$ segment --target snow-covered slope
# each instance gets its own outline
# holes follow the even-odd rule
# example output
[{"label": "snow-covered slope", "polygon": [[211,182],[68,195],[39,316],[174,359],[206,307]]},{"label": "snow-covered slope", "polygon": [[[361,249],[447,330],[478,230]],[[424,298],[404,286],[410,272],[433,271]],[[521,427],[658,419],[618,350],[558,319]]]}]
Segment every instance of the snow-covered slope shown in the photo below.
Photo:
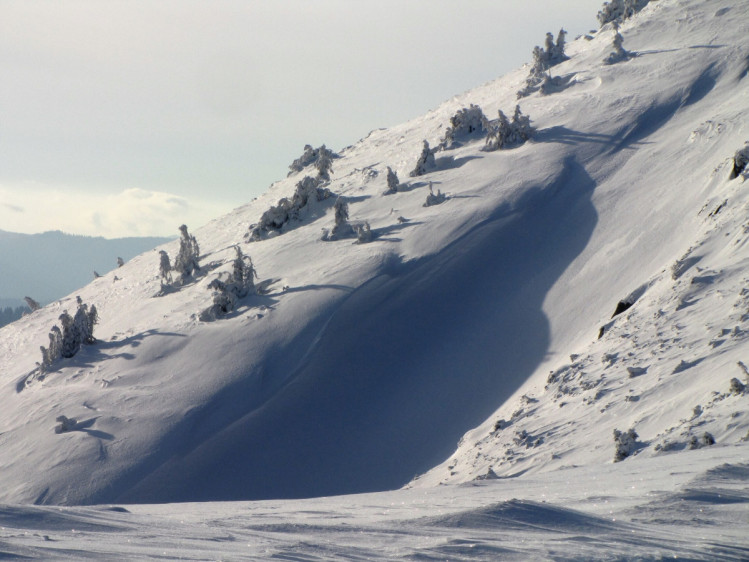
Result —
[{"label": "snow-covered slope", "polygon": [[[745,211],[749,203],[741,178],[729,181],[729,159],[749,136],[743,116],[749,108],[749,7],[746,2],[659,0],[623,25],[624,47],[638,55],[629,61],[604,66],[614,32],[609,27],[568,45],[569,60],[552,69],[565,85],[550,95],[533,94],[519,102],[538,130],[532,141],[511,150],[483,152],[481,139],[437,154],[437,170],[408,179],[424,140],[437,146],[454,112],[475,103],[491,118],[500,110],[512,113],[527,67],[459,96],[405,125],[375,132],[340,153],[328,188],[348,200],[352,221],[368,221],[375,235],[373,242],[323,241],[321,233],[333,225],[333,197],[278,236],[251,243],[244,236],[265,210],[291,194],[306,171],[275,183],[265,195],[193,232],[201,246],[201,275],[192,283],[160,297],[159,253],[146,253],[67,298],[0,330],[0,501],[45,504],[219,500],[301,497],[392,489],[446,461],[413,484],[418,486],[613,462],[613,429],[637,431],[636,462],[647,456],[679,454],[691,437],[711,433],[718,447],[738,445],[749,429],[746,394],[728,395],[731,377],[749,382],[738,366],[748,333]],[[48,333],[64,309],[74,312],[76,294],[99,310],[98,343],[61,362],[43,378],[32,375]],[[244,298],[237,310],[211,323],[197,317],[211,302],[210,281],[231,270],[236,243],[253,260],[265,292]],[[383,195],[387,165],[396,170],[405,186],[399,194]],[[441,205],[423,207],[429,182],[449,196]],[[55,419],[61,415],[78,420],[74,431],[55,434]],[[617,302],[632,294],[639,297],[632,308],[610,321]],[[162,246],[174,258],[178,242]]]}]

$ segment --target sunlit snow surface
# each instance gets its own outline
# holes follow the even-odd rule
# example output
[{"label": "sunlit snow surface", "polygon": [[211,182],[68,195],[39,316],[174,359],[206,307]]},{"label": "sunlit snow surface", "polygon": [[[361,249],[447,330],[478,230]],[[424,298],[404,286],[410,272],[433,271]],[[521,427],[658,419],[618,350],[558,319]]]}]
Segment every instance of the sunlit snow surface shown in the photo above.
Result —
[{"label": "sunlit snow surface", "polygon": [[[615,32],[609,27],[568,44],[569,60],[553,68],[564,84],[549,95],[534,94],[519,103],[538,129],[532,141],[511,150],[484,153],[479,139],[437,154],[437,169],[415,179],[408,176],[425,140],[437,146],[453,113],[474,102],[490,117],[513,110],[527,67],[463,94],[409,123],[370,134],[336,158],[329,190],[348,198],[351,221],[369,221],[373,242],[322,241],[322,231],[333,226],[332,198],[277,236],[249,244],[244,236],[268,207],[291,195],[302,173],[277,182],[262,197],[193,232],[201,246],[201,276],[159,298],[158,253],[147,253],[80,289],[80,297],[100,310],[95,343],[42,378],[31,374],[59,313],[75,308],[75,293],[0,330],[0,502],[5,503],[2,553],[55,558],[165,556],[195,558],[367,559],[554,558],[748,558],[749,394],[731,382],[749,383],[749,190],[744,177],[729,180],[732,156],[749,138],[749,1],[658,0],[620,27],[626,48],[638,56],[614,65],[604,65]],[[226,318],[201,323],[199,313],[211,304],[210,281],[230,271],[236,243],[252,258],[266,292],[246,297]],[[614,430],[637,433],[624,460],[614,464]],[[386,167],[395,169],[405,186],[396,194],[384,195]],[[423,207],[430,183],[449,197],[440,205]],[[55,434],[55,418],[76,418],[73,431]],[[621,299],[634,301],[630,310],[611,318]],[[117,505],[127,510],[54,506]],[[174,259],[177,243],[162,246]]]},{"label": "sunlit snow surface", "polygon": [[462,485],[306,500],[81,507],[0,506],[0,556],[57,559],[139,559],[229,560],[246,559],[313,560],[464,560],[487,559],[519,560],[636,559],[740,560],[749,558],[746,530],[749,523],[749,457],[742,447],[728,447],[715,451],[702,450],[635,462],[565,469],[531,477],[482,481]]}]

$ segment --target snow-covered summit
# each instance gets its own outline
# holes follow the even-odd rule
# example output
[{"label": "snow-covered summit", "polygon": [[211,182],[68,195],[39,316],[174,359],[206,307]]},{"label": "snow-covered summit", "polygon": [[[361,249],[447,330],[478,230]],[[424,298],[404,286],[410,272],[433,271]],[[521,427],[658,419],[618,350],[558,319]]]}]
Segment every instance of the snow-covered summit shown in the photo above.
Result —
[{"label": "snow-covered summit", "polygon": [[[567,60],[553,67],[551,87],[517,101],[528,67],[453,98],[419,119],[369,135],[331,160],[330,181],[308,183],[321,174],[313,164],[274,184],[264,196],[192,232],[200,248],[200,272],[164,288],[158,251],[146,253],[62,300],[0,330],[0,502],[48,504],[180,501],[304,497],[397,488],[442,462],[412,484],[419,486],[551,470],[575,464],[613,463],[615,430],[637,434],[624,444],[628,462],[702,446],[738,446],[749,430],[745,394],[731,379],[747,384],[744,350],[749,329],[747,196],[743,175],[731,180],[732,158],[749,137],[744,117],[749,108],[749,22],[747,2],[658,0],[619,27],[629,58],[605,65],[616,32],[611,25],[567,44]],[[455,113],[474,104],[491,120],[501,111],[511,115],[518,102],[536,130],[530,141],[513,148],[487,152],[479,135],[439,152],[421,176],[409,177],[425,144],[439,146]],[[98,309],[97,342],[38,375],[39,349],[64,310],[75,313],[77,296]],[[211,321],[201,321],[201,312],[212,306],[216,279],[230,284],[238,248],[252,260],[259,289]],[[270,208],[275,226],[253,242],[248,234]],[[336,200],[347,203],[349,233],[330,237],[342,214]],[[387,167],[400,177],[400,186],[388,195]],[[429,192],[444,194],[439,204],[424,206]],[[175,259],[179,240],[159,247]],[[633,306],[611,319],[620,299]],[[56,434],[56,420],[74,420]]]}]

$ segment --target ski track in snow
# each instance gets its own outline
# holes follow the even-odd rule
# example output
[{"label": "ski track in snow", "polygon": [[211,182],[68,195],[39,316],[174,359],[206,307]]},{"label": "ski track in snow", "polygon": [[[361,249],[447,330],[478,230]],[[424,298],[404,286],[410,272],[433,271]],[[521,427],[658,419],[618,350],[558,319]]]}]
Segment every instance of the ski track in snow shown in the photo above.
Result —
[{"label": "ski track in snow", "polygon": [[[277,235],[249,243],[244,236],[268,208],[290,195],[307,170],[273,184],[265,195],[193,232],[201,247],[201,273],[178,290],[161,291],[158,251],[143,254],[70,295],[0,330],[0,558],[349,559],[660,559],[749,560],[746,526],[749,515],[749,347],[749,197],[745,175],[729,181],[733,155],[748,139],[749,2],[657,0],[621,26],[625,49],[637,56],[610,66],[601,62],[611,50],[612,26],[567,44],[570,58],[552,69],[562,80],[553,93],[515,100],[529,69],[524,68],[458,96],[404,125],[375,131],[334,158],[330,190],[348,202],[351,223],[369,222],[374,241],[321,240],[333,225],[333,199],[314,203]],[[466,138],[457,148],[436,152],[436,168],[422,177],[408,178],[425,138],[434,148],[457,110],[477,103],[490,119],[518,103],[537,129],[531,141],[512,149],[484,153],[482,139]],[[99,309],[98,341],[39,377],[35,363],[62,311],[75,312],[77,295]],[[253,259],[263,291],[240,300],[236,309],[212,322],[200,322],[199,313],[211,304],[210,282],[231,272],[235,244]],[[400,191],[384,196],[387,165],[399,173]],[[429,184],[448,197],[441,204],[424,207]],[[55,433],[56,418],[74,419],[69,432]],[[177,241],[160,246],[174,259]]]}]

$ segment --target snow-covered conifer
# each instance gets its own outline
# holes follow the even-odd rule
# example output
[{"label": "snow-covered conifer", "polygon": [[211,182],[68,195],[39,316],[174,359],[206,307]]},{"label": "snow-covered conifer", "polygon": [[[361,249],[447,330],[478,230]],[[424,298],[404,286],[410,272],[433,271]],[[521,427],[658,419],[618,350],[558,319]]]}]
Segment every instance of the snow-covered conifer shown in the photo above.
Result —
[{"label": "snow-covered conifer", "polygon": [[330,181],[330,174],[332,171],[332,164],[333,152],[327,149],[324,144],[318,149],[318,154],[315,166],[318,172],[318,178],[323,181]]},{"label": "snow-covered conifer", "polygon": [[118,267],[120,267],[124,266],[125,262],[124,262],[123,258],[119,257],[117,257],[117,261]]},{"label": "snow-covered conifer", "polygon": [[166,251],[162,250],[159,251],[160,261],[159,272],[162,282],[168,284],[172,282],[171,272],[171,268],[170,259]]},{"label": "snow-covered conifer", "polygon": [[436,166],[434,155],[430,147],[428,142],[424,139],[422,151],[417,161],[415,168],[408,174],[412,177],[420,176],[435,168]]},{"label": "snow-covered conifer", "polygon": [[61,357],[66,358],[73,357],[77,352],[80,346],[80,342],[77,331],[74,324],[73,319],[66,310],[59,317],[61,325]]},{"label": "snow-covered conifer", "polygon": [[360,243],[367,243],[373,240],[373,234],[370,227],[369,223],[365,221],[365,222],[354,225],[354,228],[356,232],[357,240]]},{"label": "snow-covered conifer", "polygon": [[618,430],[614,429],[613,434],[614,435],[615,449],[614,462],[622,461],[636,451],[637,447],[636,442],[638,436],[634,429],[630,429],[626,432],[622,432]]},{"label": "snow-covered conifer", "polygon": [[348,223],[349,215],[349,209],[348,204],[345,199],[339,197],[336,201],[334,207],[334,213],[335,223],[331,233],[331,239],[338,239],[347,237],[353,235],[353,227]]},{"label": "snow-covered conifer", "polygon": [[553,44],[549,50],[549,57],[551,65],[558,64],[569,59],[565,52],[566,41],[565,40],[567,33],[562,27],[557,36],[556,43]]},{"label": "snow-covered conifer", "polygon": [[619,30],[619,26],[618,21],[615,20],[613,24],[615,32],[612,42],[613,51],[605,58],[603,62],[609,65],[629,59],[633,55],[623,48],[623,38]]},{"label": "snow-covered conifer", "polygon": [[199,271],[199,246],[195,237],[189,234],[187,226],[183,224],[179,228],[181,234],[180,243],[180,247],[173,268],[180,276],[180,281],[183,281],[192,276],[192,274]]},{"label": "snow-covered conifer", "polygon": [[733,164],[731,173],[729,179],[737,178],[739,175],[743,175],[749,172],[749,142],[747,142],[743,148],[737,150],[733,158]]},{"label": "snow-covered conifer", "polygon": [[486,151],[494,151],[504,148],[508,143],[512,131],[510,122],[500,108],[498,115],[498,120],[489,124],[489,132],[486,139],[486,143],[484,149]]},{"label": "snow-covered conifer", "polygon": [[531,124],[530,118],[522,113],[519,105],[517,105],[511,122],[500,109],[497,121],[490,122],[484,151],[491,151],[518,146],[530,139],[534,133],[534,129]]},{"label": "snow-covered conifer", "polygon": [[435,195],[433,188],[432,182],[429,182],[429,193],[423,206],[426,207],[437,205],[443,203],[446,199],[446,195],[442,193],[439,189]]},{"label": "snow-covered conifer", "polygon": [[387,170],[387,184],[388,188],[385,194],[392,194],[397,192],[400,185],[400,183],[397,175],[388,165]]},{"label": "snow-covered conifer", "polygon": [[24,299],[28,306],[31,310],[33,312],[40,309],[41,305],[36,301],[30,297],[26,296]]},{"label": "snow-covered conifer", "polygon": [[549,66],[548,59],[544,50],[540,46],[535,46],[532,52],[532,62],[528,77],[524,88],[517,92],[518,99],[525,97],[538,90],[539,86],[543,81],[547,73]]},{"label": "snow-covered conifer", "polygon": [[530,118],[522,113],[519,105],[516,105],[515,111],[512,120],[511,125],[512,133],[510,141],[512,143],[522,144],[531,138],[534,133],[534,128],[532,127]]},{"label": "snow-covered conifer", "polygon": [[234,292],[241,298],[255,291],[254,279],[258,277],[251,259],[249,256],[243,254],[239,246],[237,244],[235,247],[236,256],[233,262],[233,266],[230,283],[234,285]]}]

